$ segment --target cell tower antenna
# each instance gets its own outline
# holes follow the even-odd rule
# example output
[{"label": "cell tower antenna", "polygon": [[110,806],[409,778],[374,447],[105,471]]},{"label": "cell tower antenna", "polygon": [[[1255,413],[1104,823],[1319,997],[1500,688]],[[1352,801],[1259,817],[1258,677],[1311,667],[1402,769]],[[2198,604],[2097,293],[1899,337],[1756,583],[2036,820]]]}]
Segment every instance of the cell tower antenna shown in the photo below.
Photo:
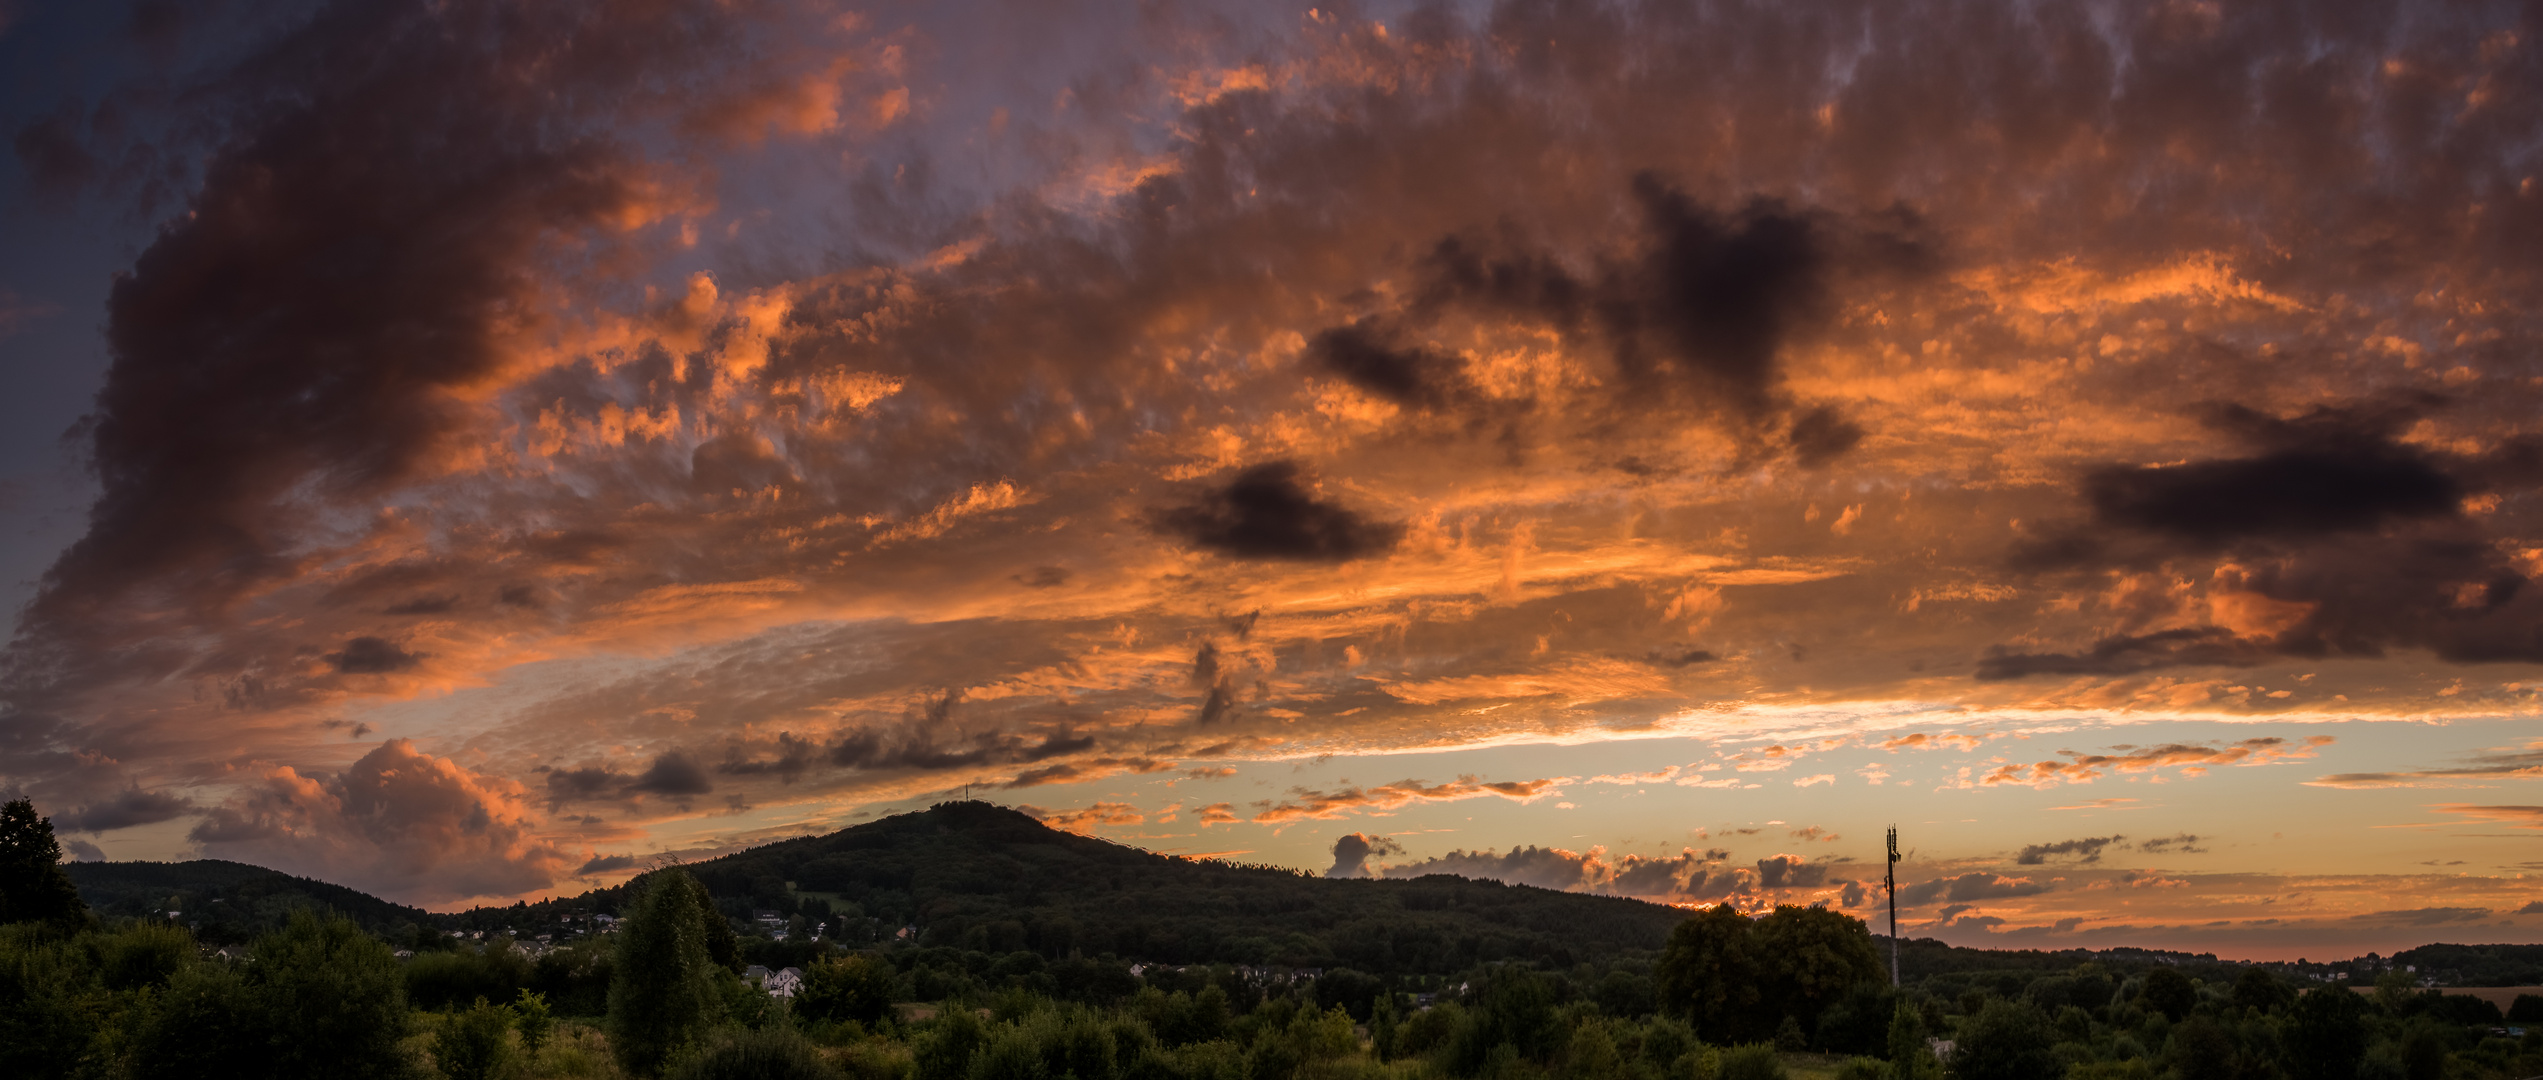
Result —
[{"label": "cell tower antenna", "polygon": [[1888,898],[1890,930],[1890,956],[1894,989],[1900,987],[1899,937],[1897,917],[1896,898],[1895,865],[1901,860],[1898,844],[1898,829],[1892,825],[1887,832],[1887,865],[1885,869],[1885,881]]}]

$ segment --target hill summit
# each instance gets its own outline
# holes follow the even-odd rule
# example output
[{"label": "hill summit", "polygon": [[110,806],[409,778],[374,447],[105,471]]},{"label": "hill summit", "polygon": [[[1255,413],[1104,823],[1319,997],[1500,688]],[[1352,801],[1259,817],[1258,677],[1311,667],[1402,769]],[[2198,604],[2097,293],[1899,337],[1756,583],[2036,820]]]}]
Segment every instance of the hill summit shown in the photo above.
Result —
[{"label": "hill summit", "polygon": [[[1113,954],[1127,960],[1353,968],[1371,972],[1446,973],[1490,960],[1521,959],[1568,965],[1579,959],[1656,952],[1684,913],[1664,905],[1439,875],[1403,880],[1328,880],[1298,870],[1165,855],[1051,828],[1025,813],[983,802],[963,801],[685,865],[729,913],[745,917],[765,911],[831,925],[847,941],[901,938],[982,952],[1032,951],[1048,956]],[[516,924],[615,913],[631,896],[629,884],[537,905],[464,913],[462,921],[497,915]]]}]

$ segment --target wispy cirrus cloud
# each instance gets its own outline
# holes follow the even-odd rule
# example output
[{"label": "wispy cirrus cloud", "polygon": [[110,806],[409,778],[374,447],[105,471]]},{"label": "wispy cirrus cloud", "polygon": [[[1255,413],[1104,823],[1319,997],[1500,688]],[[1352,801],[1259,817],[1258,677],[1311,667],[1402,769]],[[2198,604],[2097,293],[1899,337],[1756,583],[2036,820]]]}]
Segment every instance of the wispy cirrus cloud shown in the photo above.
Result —
[{"label": "wispy cirrus cloud", "polygon": [[2200,776],[2208,768],[2226,766],[2257,766],[2310,757],[2318,748],[2336,741],[2336,736],[2316,735],[2294,740],[2268,735],[2220,745],[2169,744],[2151,747],[2125,747],[2118,753],[2096,755],[2061,750],[2062,759],[2043,760],[2029,764],[2007,764],[1988,771],[1979,778],[1979,783],[1989,785],[2005,784],[2044,788],[2065,784],[2087,783],[2109,774],[2150,772],[2168,768],[2178,769],[2186,776]]},{"label": "wispy cirrus cloud", "polygon": [[1525,803],[1563,794],[1559,785],[1572,782],[1574,778],[1552,778],[1517,781],[1483,781],[1473,776],[1461,776],[1457,780],[1429,786],[1418,780],[1403,780],[1367,788],[1351,787],[1328,791],[1294,789],[1288,798],[1259,804],[1262,808],[1250,820],[1258,824],[1280,824],[1304,820],[1334,820],[1351,813],[1392,810],[1416,802],[1439,802],[1494,797]]},{"label": "wispy cirrus cloud", "polygon": [[2328,774],[2305,782],[2312,786],[2342,788],[2435,788],[2485,786],[2499,781],[2543,778],[2543,741],[2519,750],[2479,753],[2462,765],[2399,771]]}]

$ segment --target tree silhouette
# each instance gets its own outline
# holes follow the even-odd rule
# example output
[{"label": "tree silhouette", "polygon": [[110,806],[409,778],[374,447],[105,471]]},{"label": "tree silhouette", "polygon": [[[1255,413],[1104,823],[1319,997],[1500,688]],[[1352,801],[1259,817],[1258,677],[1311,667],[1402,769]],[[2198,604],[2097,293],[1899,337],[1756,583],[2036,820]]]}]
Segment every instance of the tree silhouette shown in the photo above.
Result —
[{"label": "tree silhouette", "polygon": [[721,927],[730,932],[702,886],[684,870],[673,868],[654,872],[642,898],[618,932],[617,955],[608,1000],[608,1033],[613,1052],[626,1070],[640,1076],[656,1075],[678,1050],[693,1043],[722,1015],[722,997],[718,984],[719,970],[710,949],[711,929]]},{"label": "tree silhouette", "polygon": [[19,798],[0,805],[0,923],[33,921],[74,922],[84,917],[88,909],[59,865],[61,853],[49,819],[37,815],[30,799]]}]

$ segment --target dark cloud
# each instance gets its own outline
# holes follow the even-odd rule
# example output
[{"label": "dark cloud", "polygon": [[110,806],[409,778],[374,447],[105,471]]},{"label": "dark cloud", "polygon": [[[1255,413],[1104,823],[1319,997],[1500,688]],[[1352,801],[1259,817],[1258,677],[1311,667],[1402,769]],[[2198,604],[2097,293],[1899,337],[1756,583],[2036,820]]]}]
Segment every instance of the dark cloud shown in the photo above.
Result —
[{"label": "dark cloud", "polygon": [[1792,421],[1787,436],[1798,464],[1805,468],[1818,468],[1827,465],[1854,448],[1866,434],[1862,427],[1828,406],[1818,406],[1803,412]]},{"label": "dark cloud", "polygon": [[713,786],[706,767],[695,757],[684,750],[673,749],[656,756],[646,771],[632,780],[627,787],[627,791],[672,796],[704,795],[712,792]]},{"label": "dark cloud", "polygon": [[1656,665],[1673,668],[1681,668],[1715,662],[1720,658],[1711,651],[1700,649],[1670,650],[1654,650],[1646,655],[1646,661]]},{"label": "dark cloud", "polygon": [[1044,589],[1057,587],[1065,584],[1070,578],[1070,572],[1065,568],[1054,566],[1040,566],[1023,573],[1012,575],[1012,580],[1029,588]]},{"label": "dark cloud", "polygon": [[1370,319],[1352,325],[1323,330],[1309,341],[1306,356],[1320,371],[1339,377],[1361,390],[1409,408],[1444,408],[1474,395],[1459,360],[1424,347],[1388,345]]},{"label": "dark cloud", "polygon": [[2445,787],[2480,781],[2543,776],[2543,748],[2485,752],[2472,755],[2470,762],[2457,766],[2398,771],[2332,774],[2307,782],[2314,786],[2337,787]]},{"label": "dark cloud", "polygon": [[100,847],[93,843],[77,837],[70,837],[62,841],[62,848],[69,861],[84,862],[97,862],[106,861],[106,855]]},{"label": "dark cloud", "polygon": [[2204,853],[2207,849],[2196,846],[2201,837],[2193,834],[2183,833],[2175,836],[2151,839],[2141,842],[2138,846],[2141,851],[2157,854],[2189,854]]},{"label": "dark cloud", "polygon": [[2053,857],[2072,857],[2079,863],[2095,863],[2099,861],[2104,848],[2121,843],[2124,838],[2117,835],[2107,837],[2075,839],[2051,843],[2027,845],[2019,852],[2016,861],[2018,865],[2041,865]]},{"label": "dark cloud", "polygon": [[577,876],[584,876],[634,868],[639,864],[633,855],[619,854],[621,855],[596,856],[582,864],[573,873]]},{"label": "dark cloud", "polygon": [[2379,923],[2415,927],[2428,927],[2485,921],[2492,913],[2489,909],[2473,907],[2429,907],[2424,908],[2392,910],[2351,916],[2350,921]]},{"label": "dark cloud", "polygon": [[[2083,492],[2098,525],[2152,532],[2203,548],[2218,548],[2246,539],[2299,539],[2375,529],[2389,522],[2454,516],[2466,491],[2425,453],[2390,441],[2390,433],[2362,424],[2341,424],[2311,417],[2246,425],[2246,430],[2267,432],[2283,445],[2254,457],[2208,460],[2176,465],[2103,468],[2085,476]],[[2237,409],[2230,414],[2241,420],[2247,411]]]},{"label": "dark cloud", "polygon": [[448,613],[456,607],[458,599],[455,595],[442,595],[417,598],[392,605],[383,609],[383,614],[394,615],[424,615]]},{"label": "dark cloud", "polygon": [[[961,689],[952,689],[931,698],[896,726],[870,725],[853,731],[830,744],[820,756],[831,765],[861,770],[935,770],[1036,762],[1088,752],[1098,747],[1097,737],[1065,729],[1047,730],[1034,740],[1006,730],[992,729],[964,733],[958,729],[953,712],[964,701]],[[1029,783],[1057,782],[1069,774],[1059,770],[1041,770]],[[1024,781],[1011,786],[1029,786]]]},{"label": "dark cloud", "polygon": [[1588,856],[1559,849],[1520,845],[1506,853],[1453,851],[1445,855],[1388,867],[1389,878],[1408,878],[1431,874],[1448,874],[1481,880],[1494,880],[1551,889],[1579,889],[1590,883],[1592,873]]},{"label": "dark cloud", "polygon": [[1370,876],[1364,864],[1370,857],[1402,854],[1403,848],[1391,838],[1355,832],[1346,834],[1336,840],[1333,849],[1334,864],[1324,874],[1330,878],[1358,878]]},{"label": "dark cloud", "polygon": [[1744,437],[1782,443],[1806,469],[1826,466],[1858,445],[1865,430],[1830,405],[1801,410],[1771,438],[1764,427],[1794,407],[1783,389],[1783,349],[1827,311],[1840,256],[1859,264],[1848,272],[1873,273],[1924,269],[1931,261],[1927,238],[1910,239],[1900,223],[1922,221],[1902,212],[1858,222],[1827,212],[1798,210],[1772,197],[1753,197],[1735,209],[1717,209],[1651,171],[1635,175],[1628,188],[1642,215],[1641,229],[1594,274],[1582,275],[1512,233],[1491,242],[1457,235],[1440,240],[1416,267],[1426,283],[1406,306],[1402,328],[1369,318],[1323,331],[1310,343],[1309,356],[1319,367],[1407,407],[1438,409],[1481,402],[1459,360],[1424,346],[1404,344],[1407,327],[1429,326],[1451,312],[1488,314],[1545,326],[1565,336],[1601,342],[1616,374],[1617,404],[1629,411],[1719,413]]},{"label": "dark cloud", "polygon": [[[1980,871],[1949,878],[1938,879],[1902,886],[1898,891],[1898,901],[1903,905],[1914,906],[1945,900],[1955,904],[1967,904],[1985,900],[2014,898],[2041,894],[2051,890],[2051,885],[2018,878],[2002,877]],[[1946,909],[1943,919],[1949,917],[1950,909]]]},{"label": "dark cloud", "polygon": [[626,779],[622,774],[602,767],[593,766],[570,770],[549,770],[546,776],[550,801],[557,804],[584,799],[603,797],[617,790]]},{"label": "dark cloud", "polygon": [[2528,915],[2543,914],[2543,900],[2537,900],[2527,904],[2515,911],[2516,915]]},{"label": "dark cloud", "polygon": [[1811,219],[1777,200],[1760,198],[1731,213],[1715,212],[1650,172],[1635,178],[1633,191],[1647,218],[1652,244],[1638,275],[1620,282],[1615,295],[1600,306],[1616,345],[1616,361],[1627,381],[1641,389],[1693,390],[1699,399],[1723,401],[1742,414],[1760,417],[1776,408],[1780,350],[1802,321],[1826,302],[1825,247]]},{"label": "dark cloud", "polygon": [[2108,636],[2082,652],[2013,652],[1999,646],[1979,661],[1979,679],[2005,679],[2037,674],[2121,675],[2177,666],[2252,666],[2276,657],[2379,656],[2394,648],[2425,648],[2454,663],[2543,659],[2543,605],[2504,538],[2464,509],[2469,502],[2531,489],[2542,475],[2537,449],[2519,436],[2495,441],[2486,449],[2461,453],[2402,438],[2413,425],[2464,404],[2427,394],[2405,394],[2278,415],[2239,405],[2210,405],[2200,411],[2208,429],[2258,451],[2247,456],[2198,459],[2179,464],[2107,466],[2087,472],[2080,485],[2092,519],[2089,526],[2052,530],[2017,547],[2014,563],[2029,570],[2139,570],[2219,558],[2237,559],[2234,580],[2216,584],[2260,597],[2294,615],[2284,628],[2232,630],[2185,610],[2168,620],[2199,623]]},{"label": "dark cloud", "polygon": [[727,760],[716,767],[718,772],[730,775],[774,775],[786,783],[792,783],[815,763],[820,753],[820,747],[812,740],[796,737],[790,732],[781,732],[778,737],[775,757],[768,759],[754,759],[745,757],[740,746],[735,746],[728,755]]},{"label": "dark cloud", "polygon": [[1319,501],[1301,484],[1301,471],[1295,462],[1277,461],[1243,469],[1224,487],[1209,492],[1190,505],[1160,511],[1153,518],[1155,526],[1196,546],[1240,559],[1318,562],[1342,562],[1385,553],[1393,548],[1404,533],[1402,525],[1371,520],[1338,505]]},{"label": "dark cloud", "polygon": [[170,820],[183,815],[195,808],[188,800],[166,792],[151,792],[129,787],[108,801],[83,806],[71,813],[60,816],[56,822],[62,829],[70,831],[100,832]]},{"label": "dark cloud", "polygon": [[1829,864],[1808,862],[1803,857],[1791,855],[1778,855],[1756,861],[1757,880],[1760,887],[1769,889],[1816,887],[1826,882],[1830,868]]},{"label": "dark cloud", "polygon": [[2121,635],[2102,639],[2082,653],[2013,653],[1996,646],[1978,662],[1976,674],[1980,680],[2003,680],[2041,674],[2117,675],[2181,665],[2250,666],[2264,662],[2270,655],[2269,650],[2220,627],[2198,627],[2166,630],[2140,635]]},{"label": "dark cloud", "polygon": [[409,652],[385,639],[372,636],[359,636],[349,640],[343,649],[325,656],[338,671],[348,674],[379,674],[399,672],[413,668],[426,658],[427,654]]}]

